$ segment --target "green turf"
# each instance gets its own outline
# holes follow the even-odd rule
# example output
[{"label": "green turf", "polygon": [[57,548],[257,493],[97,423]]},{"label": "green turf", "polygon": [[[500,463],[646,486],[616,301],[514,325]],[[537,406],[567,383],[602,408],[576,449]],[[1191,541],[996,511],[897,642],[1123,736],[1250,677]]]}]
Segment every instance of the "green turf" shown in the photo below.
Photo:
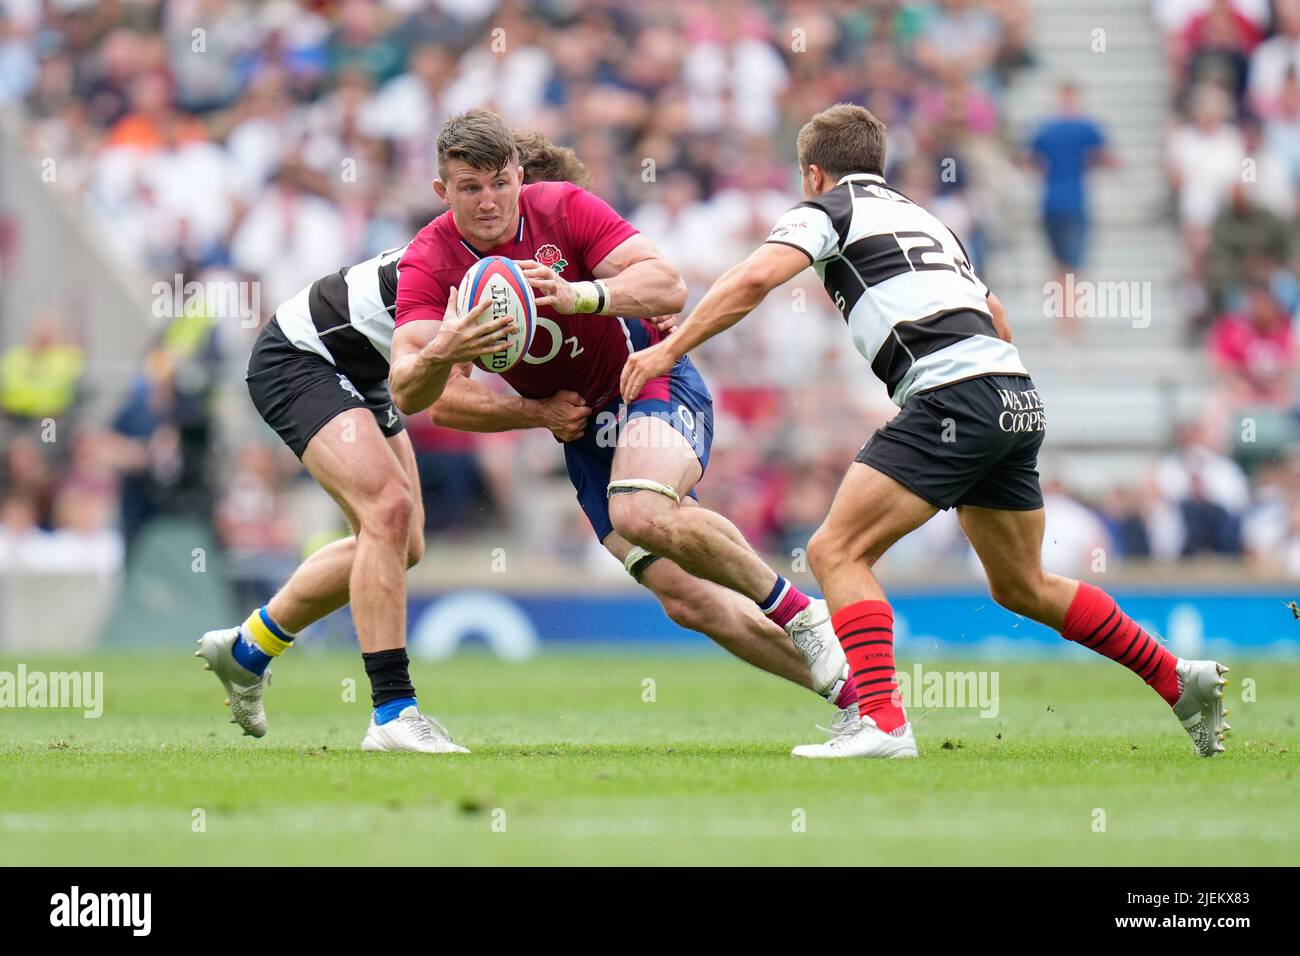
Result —
[{"label": "green turf", "polygon": [[[822,738],[814,726],[832,713],[811,695],[718,656],[633,656],[623,653],[552,653],[530,663],[507,664],[476,655],[412,669],[422,699],[475,753],[456,757],[361,753],[358,746],[368,718],[364,675],[353,656],[296,654],[278,665],[269,699],[270,735],[257,742],[226,722],[220,687],[183,649],[171,656],[27,660],[28,669],[104,671],[106,704],[101,719],[55,710],[0,710],[0,860],[6,863],[93,864],[360,864],[659,863],[813,864],[876,863],[1295,864],[1300,857],[1300,781],[1297,777],[1300,664],[1234,662],[1228,696],[1234,729],[1227,755],[1199,760],[1169,711],[1133,675],[1104,664],[963,665],[999,671],[1000,715],[988,720],[969,710],[913,708],[922,760],[809,762],[788,757],[790,745]],[[345,678],[357,680],[359,703],[342,700]],[[1242,678],[1254,678],[1256,702],[1242,702]],[[654,680],[655,702],[642,701],[645,679]],[[194,832],[194,810],[205,813],[206,832]],[[18,661],[0,657],[0,670],[15,671]],[[1105,832],[1095,832],[1098,809],[1105,812]]]}]

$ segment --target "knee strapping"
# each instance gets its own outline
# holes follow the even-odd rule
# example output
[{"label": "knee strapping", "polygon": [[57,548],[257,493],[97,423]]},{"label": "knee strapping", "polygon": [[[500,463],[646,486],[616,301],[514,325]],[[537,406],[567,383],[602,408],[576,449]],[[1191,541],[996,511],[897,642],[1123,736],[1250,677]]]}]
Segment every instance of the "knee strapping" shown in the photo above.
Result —
[{"label": "knee strapping", "polygon": [[654,561],[658,560],[658,556],[639,546],[634,546],[623,561],[625,569],[639,584],[644,572]]},{"label": "knee strapping", "polygon": [[[627,494],[643,491],[655,492],[669,498],[676,503],[680,503],[680,496],[672,486],[649,479],[624,479],[610,482],[607,487],[607,499],[617,494]],[[644,572],[659,556],[653,554],[641,546],[634,546],[624,561],[624,567],[633,578],[639,583]]]}]

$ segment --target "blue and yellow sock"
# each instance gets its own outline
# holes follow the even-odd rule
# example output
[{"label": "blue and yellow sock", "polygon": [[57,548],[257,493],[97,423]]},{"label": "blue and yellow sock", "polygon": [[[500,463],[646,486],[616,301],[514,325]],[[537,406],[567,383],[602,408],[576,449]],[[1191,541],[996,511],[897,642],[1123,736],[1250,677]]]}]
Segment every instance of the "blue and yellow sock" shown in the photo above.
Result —
[{"label": "blue and yellow sock", "polygon": [[273,658],[280,655],[291,646],[296,634],[288,632],[273,621],[266,608],[262,607],[252,613],[240,627],[240,639],[233,644],[232,652],[236,662],[255,675],[262,675]]},{"label": "blue and yellow sock", "polygon": [[394,699],[382,704],[375,708],[374,715],[375,723],[379,725],[386,724],[397,717],[407,706],[418,706],[417,700],[414,696]]}]

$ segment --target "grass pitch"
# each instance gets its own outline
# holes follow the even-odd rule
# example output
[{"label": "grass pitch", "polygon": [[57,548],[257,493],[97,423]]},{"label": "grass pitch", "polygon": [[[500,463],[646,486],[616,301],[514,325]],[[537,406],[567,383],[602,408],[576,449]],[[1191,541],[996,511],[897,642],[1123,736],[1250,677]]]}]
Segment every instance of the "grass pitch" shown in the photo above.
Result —
[{"label": "grass pitch", "polygon": [[[29,671],[104,671],[105,713],[95,720],[70,710],[0,709],[0,861],[11,864],[879,864],[1294,864],[1300,859],[1299,664],[1233,662],[1228,698],[1234,728],[1227,754],[1199,760],[1168,709],[1132,675],[1115,666],[1066,663],[970,664],[1000,674],[1000,713],[989,719],[969,710],[911,708],[921,760],[806,762],[787,756],[791,745],[823,738],[813,725],[833,715],[811,695],[718,655],[664,656],[554,651],[533,662],[512,665],[477,655],[412,669],[422,703],[475,752],[468,757],[362,753],[358,748],[368,720],[368,692],[357,656],[296,652],[277,664],[268,699],[270,734],[257,742],[228,723],[218,683],[180,646],[169,655],[24,660]],[[1256,702],[1243,702],[1243,678],[1254,679]],[[18,661],[0,657],[0,670],[15,672]],[[347,701],[347,679],[355,681],[356,701]]]}]

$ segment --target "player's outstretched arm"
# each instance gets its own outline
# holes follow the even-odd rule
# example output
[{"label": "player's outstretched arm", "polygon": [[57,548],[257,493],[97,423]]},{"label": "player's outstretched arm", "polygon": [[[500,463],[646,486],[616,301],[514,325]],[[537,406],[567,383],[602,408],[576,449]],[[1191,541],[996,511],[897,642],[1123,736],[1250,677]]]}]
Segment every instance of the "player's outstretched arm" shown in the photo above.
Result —
[{"label": "player's outstretched arm", "polygon": [[549,307],[562,314],[597,313],[614,316],[653,318],[679,312],[685,304],[687,291],[681,273],[644,236],[634,235],[623,241],[592,269],[598,281],[568,282],[549,268],[530,260],[519,263],[535,294],[537,307]]},{"label": "player's outstretched arm", "polygon": [[455,366],[440,397],[430,410],[431,420],[438,425],[468,432],[498,432],[539,427],[548,429],[562,443],[580,438],[591,412],[582,396],[572,391],[561,391],[547,399],[537,400],[500,392],[470,378],[470,365]]},{"label": "player's outstretched arm", "polygon": [[464,317],[457,312],[456,291],[453,287],[449,292],[448,303],[442,320],[422,319],[399,325],[394,334],[389,384],[396,405],[403,413],[411,414],[432,406],[442,393],[454,365],[509,348],[508,336],[514,325],[513,317],[509,315],[480,324],[478,320],[492,304],[487,298]]},{"label": "player's outstretched arm", "polygon": [[676,361],[700,344],[736,324],[761,303],[768,293],[796,276],[810,265],[809,255],[789,245],[771,242],[760,246],[745,260],[727,271],[716,281],[691,313],[668,338],[649,348],[633,353],[626,361],[621,380],[621,394],[624,402],[633,402],[646,382],[667,373]]}]

